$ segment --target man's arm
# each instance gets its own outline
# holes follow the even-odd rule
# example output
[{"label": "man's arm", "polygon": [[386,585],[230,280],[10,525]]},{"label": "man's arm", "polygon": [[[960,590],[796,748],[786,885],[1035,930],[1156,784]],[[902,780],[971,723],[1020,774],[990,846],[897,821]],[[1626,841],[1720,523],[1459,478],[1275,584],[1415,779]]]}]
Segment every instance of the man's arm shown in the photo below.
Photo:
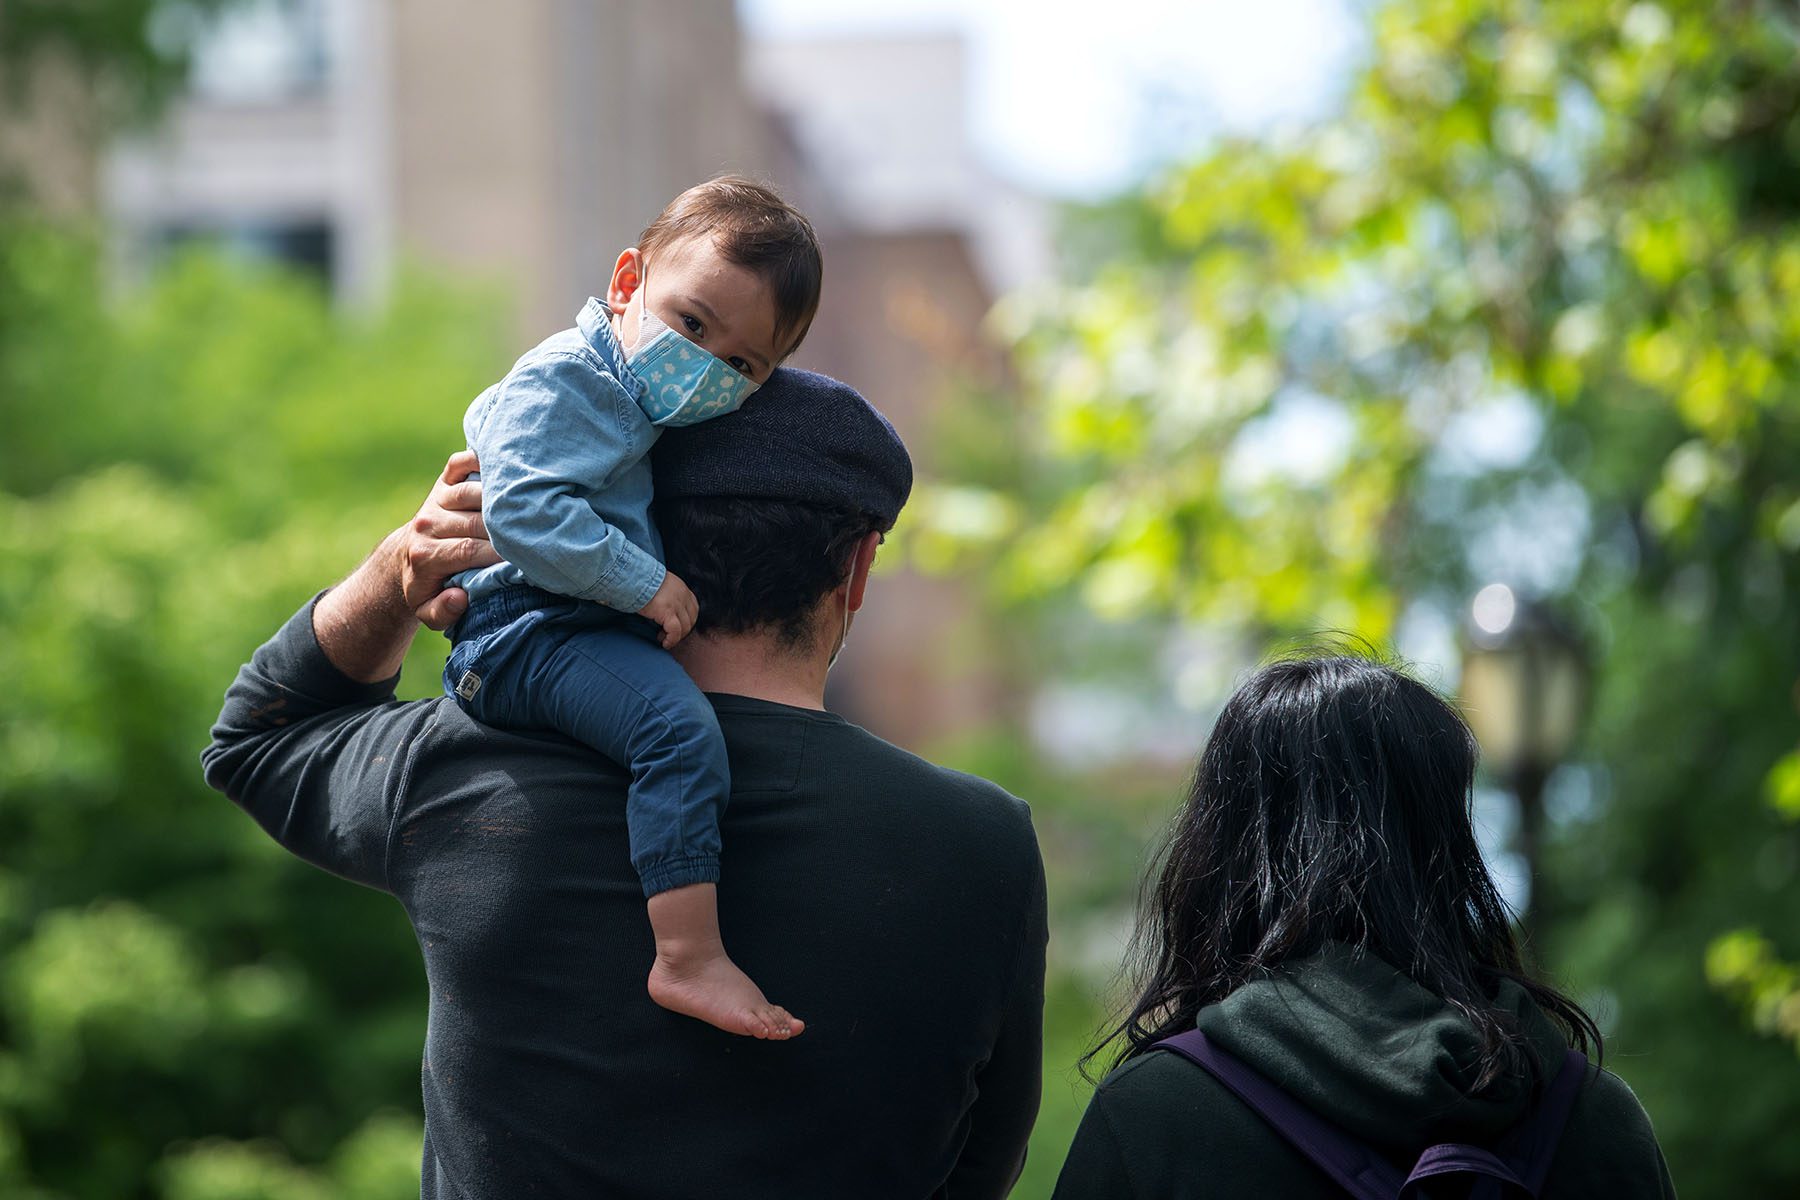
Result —
[{"label": "man's arm", "polygon": [[406,755],[428,708],[390,703],[398,668],[419,621],[448,624],[466,605],[466,595],[440,590],[449,574],[496,560],[480,534],[479,515],[445,506],[467,502],[471,486],[461,482],[475,465],[471,455],[452,460],[418,518],[388,537],[346,581],[297,613],[239,670],[202,757],[206,780],[250,813],[277,842],[314,864],[372,887],[385,888],[387,838]]},{"label": "man's arm", "polygon": [[1042,1043],[1047,920],[1045,886],[1041,858],[1033,835],[1030,844],[1030,878],[1027,903],[1019,935],[1019,955],[1007,1009],[989,1059],[976,1079],[978,1094],[972,1110],[970,1133],[944,1192],[950,1200],[1003,1197],[1011,1190],[1024,1166],[1027,1145],[1041,1100],[1043,1048]]}]

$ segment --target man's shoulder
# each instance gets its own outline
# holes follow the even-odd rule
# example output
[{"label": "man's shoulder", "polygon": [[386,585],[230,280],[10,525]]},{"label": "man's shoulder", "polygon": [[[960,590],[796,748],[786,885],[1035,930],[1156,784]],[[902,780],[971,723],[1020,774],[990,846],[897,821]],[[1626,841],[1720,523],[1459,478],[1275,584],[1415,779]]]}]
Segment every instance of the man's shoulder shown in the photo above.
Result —
[{"label": "man's shoulder", "polygon": [[613,761],[562,734],[544,730],[508,730],[485,724],[464,711],[455,701],[443,695],[405,703],[431,719],[421,722],[419,752],[413,780],[416,789],[423,780],[430,790],[478,776],[482,781],[481,794],[510,794],[530,792],[535,799],[566,791],[585,796],[595,791],[618,791],[622,796],[630,782],[630,772]]},{"label": "man's shoulder", "polygon": [[935,806],[995,825],[996,832],[1006,832],[1035,841],[1029,804],[997,783],[973,773],[939,764],[894,744],[855,724],[844,724],[845,735],[854,740],[856,753],[866,760],[858,765],[875,777],[876,771],[887,787],[903,794],[913,803]]}]

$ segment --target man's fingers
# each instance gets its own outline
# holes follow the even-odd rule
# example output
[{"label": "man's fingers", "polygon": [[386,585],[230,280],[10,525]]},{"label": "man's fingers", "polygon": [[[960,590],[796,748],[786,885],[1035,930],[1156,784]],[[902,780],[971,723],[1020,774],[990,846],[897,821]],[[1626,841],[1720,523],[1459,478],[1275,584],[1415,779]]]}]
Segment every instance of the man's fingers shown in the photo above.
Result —
[{"label": "man's fingers", "polygon": [[441,482],[434,490],[431,499],[437,506],[450,511],[479,511],[481,506],[482,486],[481,481],[465,481],[456,483]]},{"label": "man's fingers", "polygon": [[479,511],[450,511],[428,507],[416,516],[411,523],[411,528],[414,532],[427,538],[442,539],[470,539],[487,540],[485,524]]},{"label": "man's fingers", "polygon": [[488,539],[480,511],[481,484],[468,478],[480,468],[476,454],[464,450],[451,455],[430,494],[399,540],[402,556],[400,575],[403,600],[425,626],[442,631],[456,622],[467,609],[469,599],[462,589],[443,586],[456,573],[479,568],[503,561]]},{"label": "man's fingers", "polygon": [[412,542],[407,548],[408,563],[415,574],[428,577],[435,574],[439,581],[458,572],[492,564],[501,560],[490,542],[472,537],[465,537],[431,538]]},{"label": "man's fingers", "polygon": [[414,609],[418,619],[429,628],[440,632],[449,628],[466,612],[468,604],[466,592],[458,587],[444,590],[430,600]]},{"label": "man's fingers", "polygon": [[487,539],[471,536],[442,540],[437,545],[443,548],[441,561],[446,568],[445,575],[493,565],[502,561],[502,557]]},{"label": "man's fingers", "polygon": [[449,485],[460,484],[479,469],[479,460],[473,451],[465,449],[452,454],[448,459],[441,477],[443,483]]},{"label": "man's fingers", "polygon": [[406,603],[416,610],[436,596],[445,580],[461,571],[476,569],[500,562],[501,558],[490,542],[472,537],[415,541],[407,549],[407,570],[403,573],[402,588]]}]

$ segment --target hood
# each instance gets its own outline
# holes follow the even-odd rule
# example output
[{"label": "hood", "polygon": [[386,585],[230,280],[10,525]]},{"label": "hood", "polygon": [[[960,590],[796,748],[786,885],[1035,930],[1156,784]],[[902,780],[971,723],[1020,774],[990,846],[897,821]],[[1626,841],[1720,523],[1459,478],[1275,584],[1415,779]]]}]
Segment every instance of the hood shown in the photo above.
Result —
[{"label": "hood", "polygon": [[[1334,944],[1320,955],[1292,964],[1268,978],[1247,984],[1199,1014],[1198,1026],[1214,1044],[1235,1055],[1310,1108],[1374,1146],[1401,1152],[1448,1140],[1490,1141],[1523,1116],[1533,1097],[1528,1077],[1504,1078],[1473,1094],[1479,1046],[1473,1027],[1449,1005],[1377,956]],[[1506,980],[1494,998],[1499,1008],[1514,1015],[1541,1062],[1556,1063],[1566,1044],[1560,1032],[1518,984]]]}]

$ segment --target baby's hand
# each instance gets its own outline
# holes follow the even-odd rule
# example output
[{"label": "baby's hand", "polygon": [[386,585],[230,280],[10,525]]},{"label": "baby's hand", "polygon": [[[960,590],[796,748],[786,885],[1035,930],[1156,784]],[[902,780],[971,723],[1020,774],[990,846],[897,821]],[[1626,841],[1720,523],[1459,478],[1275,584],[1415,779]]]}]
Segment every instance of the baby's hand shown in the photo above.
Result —
[{"label": "baby's hand", "polygon": [[673,648],[691,631],[698,617],[698,601],[684,581],[672,572],[667,572],[661,585],[648,604],[639,612],[662,627],[661,645],[665,650]]}]

